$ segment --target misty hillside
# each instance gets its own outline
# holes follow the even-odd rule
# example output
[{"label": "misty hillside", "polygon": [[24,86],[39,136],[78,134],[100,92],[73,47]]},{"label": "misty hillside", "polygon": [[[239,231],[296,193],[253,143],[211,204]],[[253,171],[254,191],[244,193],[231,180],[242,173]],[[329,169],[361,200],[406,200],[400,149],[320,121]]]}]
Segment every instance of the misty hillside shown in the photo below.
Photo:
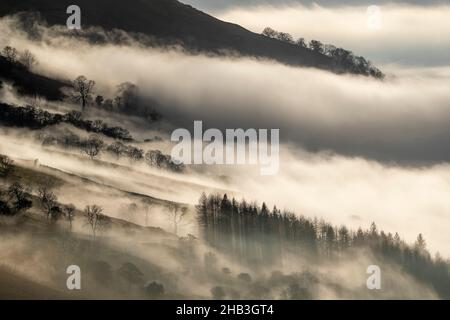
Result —
[{"label": "misty hillside", "polygon": [[[267,14],[276,16],[277,21],[262,17],[256,26],[235,15],[219,16],[263,33],[259,34],[217,19],[177,0],[78,0],[0,0],[0,299],[212,299],[216,300],[403,299],[450,299],[450,236],[447,225],[450,220],[450,167],[448,150],[450,93],[443,81],[450,83],[450,68],[422,69],[385,64],[387,77],[369,61],[348,50],[315,39],[316,35],[377,58],[377,52],[361,50],[356,42],[374,38],[385,30],[356,30],[357,41],[345,42],[337,33],[318,31],[330,26],[321,9],[273,7]],[[67,6],[75,4],[81,7],[82,31],[66,28]],[[284,19],[282,11],[287,9],[297,28],[277,22]],[[313,20],[298,18],[302,11],[313,10]],[[352,19],[337,15],[335,29]],[[346,17],[360,17],[364,12],[357,6]],[[424,161],[438,158],[439,164]]]},{"label": "misty hillside", "polygon": [[[144,34],[162,41],[167,44],[182,43],[185,48],[193,51],[222,53],[226,51],[232,51],[244,55],[273,59],[290,65],[315,67],[334,71],[365,74],[348,66],[345,61],[337,61],[326,55],[294,44],[251,32],[238,25],[222,21],[200,11],[188,5],[183,4],[175,0],[142,0],[120,1],[101,0],[95,1],[81,0],[76,3],[82,10],[82,27],[97,26],[102,27],[106,30],[120,29],[132,33]],[[67,19],[66,8],[74,3],[68,0],[55,1],[49,0],[27,0],[23,1],[3,0],[0,9],[0,17],[24,11],[37,12],[51,25],[65,25]]]},{"label": "misty hillside", "polygon": [[18,93],[28,95],[39,95],[46,98],[48,100],[62,100],[63,96],[61,89],[65,86],[70,86],[70,83],[66,83],[40,75],[36,74],[32,72],[22,65],[20,64],[8,62],[3,56],[0,56],[0,78],[9,81],[18,92]]}]

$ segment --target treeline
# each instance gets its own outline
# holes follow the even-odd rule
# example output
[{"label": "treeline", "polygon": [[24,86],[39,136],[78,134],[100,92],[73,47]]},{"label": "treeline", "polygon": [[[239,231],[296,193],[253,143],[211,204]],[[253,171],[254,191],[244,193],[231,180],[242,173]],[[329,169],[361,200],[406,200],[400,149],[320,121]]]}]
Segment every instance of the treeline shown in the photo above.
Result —
[{"label": "treeline", "polygon": [[66,114],[54,114],[36,107],[30,106],[21,107],[0,103],[0,123],[7,126],[22,127],[33,129],[41,129],[46,127],[63,123],[67,123],[84,130],[94,133],[100,133],[108,137],[125,141],[132,141],[133,139],[128,130],[117,126],[112,127],[101,120],[83,120],[81,112],[73,111]]},{"label": "treeline", "polygon": [[[67,224],[67,230],[71,233],[76,214],[76,208],[73,204],[64,205],[58,202],[58,197],[52,189],[49,182],[44,181],[34,190],[29,186],[25,186],[16,180],[4,189],[0,188],[0,216],[18,216],[25,213],[29,210],[34,207],[44,215],[47,220],[52,223],[56,223],[63,219]],[[83,214],[86,221],[85,226],[89,227],[92,233],[93,240],[95,241],[98,233],[104,231],[109,227],[111,220],[108,216],[103,213],[103,209],[96,205],[89,205],[84,208]],[[0,178],[7,178],[10,174],[13,168],[13,161],[6,156],[0,154],[0,169],[8,165],[9,169],[6,173],[0,170]],[[36,193],[35,197],[32,193]]]},{"label": "treeline", "polygon": [[[59,134],[39,134],[38,137],[44,146],[55,146],[67,149],[78,149],[93,159],[99,156],[103,153],[109,154],[118,159],[125,157],[134,162],[145,161],[149,166],[176,172],[182,172],[185,167],[183,164],[174,162],[170,155],[167,155],[158,150],[151,150],[145,151],[142,149],[132,145],[124,143],[134,141],[128,130],[120,127],[112,127],[108,125],[101,120],[83,120],[81,112],[73,111],[66,114],[54,114],[49,112],[32,106],[18,107],[0,103],[0,123],[7,126],[20,127],[29,128],[35,130],[63,123],[67,123],[91,133],[87,140],[73,133]],[[110,144],[106,144],[98,134],[102,134],[106,136],[120,141],[116,141]]]},{"label": "treeline", "polygon": [[330,261],[334,259],[347,258],[358,254],[361,250],[370,252],[382,259],[396,263],[419,279],[431,283],[439,294],[450,298],[450,264],[438,255],[433,259],[426,247],[426,242],[420,233],[415,243],[411,245],[402,240],[398,234],[387,233],[378,230],[374,222],[367,231],[360,228],[356,231],[349,230],[346,226],[337,227],[322,220],[308,218],[303,216],[299,216],[287,211],[280,211],[275,207],[270,211],[264,202],[261,207],[253,203],[248,203],[244,200],[240,202],[225,196],[202,194],[197,207],[197,217],[202,236],[207,243],[218,250],[235,258],[242,263],[255,267],[262,265],[282,265],[284,260],[294,255],[316,261]]},{"label": "treeline", "polygon": [[[108,111],[112,111],[130,115],[138,116],[152,122],[160,120],[161,116],[156,110],[148,105],[148,101],[144,101],[140,96],[138,86],[129,82],[125,82],[117,86],[116,92],[114,98],[108,99],[100,95],[95,95],[95,81],[87,79],[86,77],[81,75],[72,81],[72,86],[64,89],[67,99],[80,104],[83,111],[88,107],[97,107]],[[156,104],[153,100],[151,104]]]},{"label": "treeline", "polygon": [[3,48],[4,49],[0,52],[0,56],[4,58],[8,63],[13,64],[19,64],[28,70],[30,70],[33,66],[37,65],[38,62],[35,56],[28,50],[22,51],[24,52],[19,52],[17,49],[10,46],[7,46]]},{"label": "treeline", "polygon": [[302,48],[313,51],[313,52],[324,55],[332,59],[334,67],[337,69],[341,69],[352,73],[370,76],[380,79],[384,79],[384,74],[369,61],[367,61],[363,56],[355,56],[351,51],[328,44],[324,44],[317,40],[311,40],[308,44],[303,37],[296,40],[289,33],[279,32],[267,26],[262,33],[265,36],[282,41],[287,43],[294,44]]},{"label": "treeline", "polygon": [[62,81],[53,79],[33,73],[33,67],[38,63],[33,54],[29,51],[20,52],[14,48],[10,47],[6,47],[0,51],[0,77],[12,84],[19,94],[27,95],[37,97],[45,97],[46,100],[57,101],[63,100],[64,96],[61,89],[69,84]]},{"label": "treeline", "polygon": [[[145,103],[140,97],[140,88],[134,84],[127,82],[125,82],[118,85],[116,91],[114,98],[106,98],[100,95],[95,95],[94,101],[93,105],[98,108],[104,109],[104,110],[122,113],[127,115],[138,116],[145,119],[150,122],[158,121],[163,117],[155,109],[155,107],[150,107],[147,100]],[[150,104],[157,105],[153,100]]]},{"label": "treeline", "polygon": [[3,76],[13,81],[15,85],[19,87],[19,92],[26,94],[31,94],[35,96],[42,95],[51,100],[61,100],[65,99],[75,103],[79,103],[83,110],[88,107],[94,107],[103,109],[108,111],[117,112],[129,115],[139,116],[151,122],[160,120],[161,116],[156,110],[157,103],[148,99],[144,101],[140,98],[139,87],[134,84],[127,82],[122,83],[118,85],[113,98],[106,98],[101,95],[95,93],[95,81],[87,79],[85,76],[79,76],[71,82],[64,83],[33,74],[32,71],[33,67],[39,63],[34,54],[28,50],[21,52],[15,48],[10,46],[5,46],[0,52],[0,76]]},{"label": "treeline", "polygon": [[149,150],[145,151],[138,147],[118,141],[116,141],[110,144],[106,144],[100,136],[93,134],[85,139],[71,132],[63,134],[52,135],[47,133],[37,136],[42,142],[42,146],[51,146],[60,147],[66,149],[77,149],[91,158],[94,159],[105,153],[113,157],[118,160],[122,158],[127,158],[135,164],[137,163],[144,162],[148,165],[159,169],[163,169],[175,172],[182,172],[185,167],[182,163],[178,163],[174,162],[171,156],[164,154],[158,150]]}]

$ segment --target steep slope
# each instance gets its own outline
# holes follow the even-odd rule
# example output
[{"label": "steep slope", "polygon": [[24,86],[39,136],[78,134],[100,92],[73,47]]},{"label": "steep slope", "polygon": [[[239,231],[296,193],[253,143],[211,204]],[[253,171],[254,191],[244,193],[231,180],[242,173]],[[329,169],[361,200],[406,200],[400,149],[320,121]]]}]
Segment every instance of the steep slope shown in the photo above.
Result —
[{"label": "steep slope", "polygon": [[79,297],[71,297],[69,294],[55,290],[33,281],[11,271],[4,267],[0,267],[0,300],[57,300],[62,299],[81,298]]},{"label": "steep slope", "polygon": [[11,82],[15,89],[21,94],[33,96],[36,95],[46,98],[48,100],[62,100],[63,96],[61,89],[72,84],[54,79],[53,79],[31,72],[21,65],[8,62],[4,57],[0,56],[0,81],[3,80]]},{"label": "steep slope", "polygon": [[[175,0],[131,0],[127,1],[117,0],[79,0],[75,3],[82,9],[82,26],[101,26],[107,30],[120,29],[130,32],[140,33],[170,42],[181,42],[188,49],[201,51],[220,52],[231,50],[244,55],[268,58],[291,65],[316,67],[336,71],[349,70],[344,66],[337,66],[329,57],[295,45],[266,37],[249,31],[238,25],[221,21],[190,6],[181,3]],[[51,25],[65,25],[68,16],[66,8],[74,2],[70,0],[20,0],[2,0],[0,7],[0,17],[24,11],[39,12],[44,19]]]}]

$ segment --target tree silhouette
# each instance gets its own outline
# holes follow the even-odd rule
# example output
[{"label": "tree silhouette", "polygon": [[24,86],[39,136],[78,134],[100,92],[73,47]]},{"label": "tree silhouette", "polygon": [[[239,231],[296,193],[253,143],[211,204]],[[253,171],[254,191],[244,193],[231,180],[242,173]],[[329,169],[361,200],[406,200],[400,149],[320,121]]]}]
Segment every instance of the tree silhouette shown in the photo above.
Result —
[{"label": "tree silhouette", "polygon": [[296,45],[303,48],[307,48],[307,45],[304,38],[300,38],[296,41]]},{"label": "tree silhouette", "polygon": [[3,155],[0,155],[0,176],[4,177],[8,175],[11,171],[12,170],[14,161],[7,156]]},{"label": "tree silhouette", "polygon": [[65,207],[65,216],[69,224],[69,230],[71,233],[72,229],[72,225],[75,218],[75,211],[76,209],[74,205],[70,204]]},{"label": "tree silhouette", "polygon": [[41,204],[48,219],[52,218],[52,212],[54,212],[57,205],[57,196],[51,191],[49,187],[45,186],[41,186],[38,190],[39,199]]},{"label": "tree silhouette", "polygon": [[13,208],[13,212],[16,213],[16,214],[29,209],[32,207],[32,202],[30,198],[30,194],[31,190],[25,189],[23,185],[18,182],[16,182],[11,185],[10,186],[7,191],[7,195],[9,196],[9,200],[12,201]]},{"label": "tree silhouette", "polygon": [[168,210],[166,211],[166,215],[169,222],[172,225],[173,229],[173,233],[178,236],[178,230],[180,226],[188,211],[188,208],[176,203],[172,203],[171,205],[170,203]]},{"label": "tree silhouette", "polygon": [[2,54],[9,63],[13,63],[13,64],[17,62],[18,51],[14,48],[10,46],[7,46],[2,50]]},{"label": "tree silhouette", "polygon": [[269,27],[267,27],[263,30],[262,35],[272,38],[276,38],[278,34],[278,32],[273,29]]},{"label": "tree silhouette", "polygon": [[81,103],[82,109],[83,111],[90,100],[92,97],[92,91],[95,85],[95,81],[89,80],[84,76],[79,76],[72,83],[74,91],[74,97],[76,101]]},{"label": "tree silhouette", "polygon": [[324,53],[324,49],[323,44],[319,41],[315,40],[311,40],[309,46],[312,51],[319,53]]},{"label": "tree silhouette", "polygon": [[[426,248],[426,244],[423,235],[419,235],[415,244],[409,245],[404,242],[397,233],[393,234],[380,231],[374,222],[365,230],[358,228],[356,232],[349,230],[345,225],[338,228],[322,220],[306,218],[288,211],[282,212],[275,207],[270,212],[264,202],[260,207],[254,203],[249,204],[243,199],[240,203],[234,199],[229,199],[227,195],[221,196],[215,194],[207,195],[203,193],[196,207],[196,216],[201,235],[207,244],[223,254],[236,259],[241,263],[249,266],[254,269],[264,266],[282,266],[285,259],[289,262],[292,255],[310,258],[314,261],[324,261],[329,262],[342,257],[351,258],[361,250],[368,251],[381,260],[386,260],[397,264],[412,275],[431,283],[444,296],[450,296],[450,275],[448,262],[437,259],[432,259]],[[293,291],[295,297],[300,292],[296,286],[285,292]],[[307,293],[303,292],[299,297]]]},{"label": "tree silhouette", "polygon": [[415,246],[416,250],[418,250],[420,252],[424,252],[426,249],[426,242],[422,234],[420,233],[418,236],[414,246]]},{"label": "tree silhouette", "polygon": [[104,231],[110,225],[110,221],[109,217],[103,214],[103,209],[100,207],[96,205],[91,205],[93,206],[86,206],[84,213],[87,223],[90,227],[92,232],[94,242],[96,239],[97,233],[100,231]]},{"label": "tree silhouette", "polygon": [[84,142],[82,148],[83,152],[89,156],[92,159],[96,158],[100,153],[101,152],[104,145],[104,144],[103,140],[97,135],[94,134],[90,135],[88,140]]},{"label": "tree silhouette", "polygon": [[37,60],[33,54],[28,50],[25,50],[24,52],[19,55],[19,62],[28,70],[30,70],[33,66],[37,64]]}]

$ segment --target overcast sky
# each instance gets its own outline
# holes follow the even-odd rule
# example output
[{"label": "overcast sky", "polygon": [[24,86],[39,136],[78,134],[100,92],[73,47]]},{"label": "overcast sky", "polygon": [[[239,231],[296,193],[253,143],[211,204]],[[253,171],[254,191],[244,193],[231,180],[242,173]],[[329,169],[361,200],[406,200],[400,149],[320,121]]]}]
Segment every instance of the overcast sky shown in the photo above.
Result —
[{"label": "overcast sky", "polygon": [[[450,11],[450,0],[442,1],[429,1],[407,0],[403,2],[346,0],[342,1],[330,0],[320,0],[311,5],[312,1],[288,0],[184,0],[199,8],[212,14],[220,19],[238,24],[254,32],[260,33],[267,26],[279,31],[288,32],[295,38],[303,37],[308,41],[314,39],[353,51],[355,54],[364,56],[380,66],[392,64],[419,67],[437,67],[450,65],[450,25],[449,21]],[[378,27],[372,28],[373,21],[378,21]],[[377,11],[373,11],[373,5],[377,6]]]},{"label": "overcast sky", "polygon": [[360,5],[379,5],[393,3],[422,5],[449,4],[450,0],[181,0],[181,2],[192,5],[197,8],[211,13],[216,11],[233,8],[234,7],[249,7],[257,5],[280,5],[301,4],[310,5],[314,3],[325,6],[331,6]]}]

